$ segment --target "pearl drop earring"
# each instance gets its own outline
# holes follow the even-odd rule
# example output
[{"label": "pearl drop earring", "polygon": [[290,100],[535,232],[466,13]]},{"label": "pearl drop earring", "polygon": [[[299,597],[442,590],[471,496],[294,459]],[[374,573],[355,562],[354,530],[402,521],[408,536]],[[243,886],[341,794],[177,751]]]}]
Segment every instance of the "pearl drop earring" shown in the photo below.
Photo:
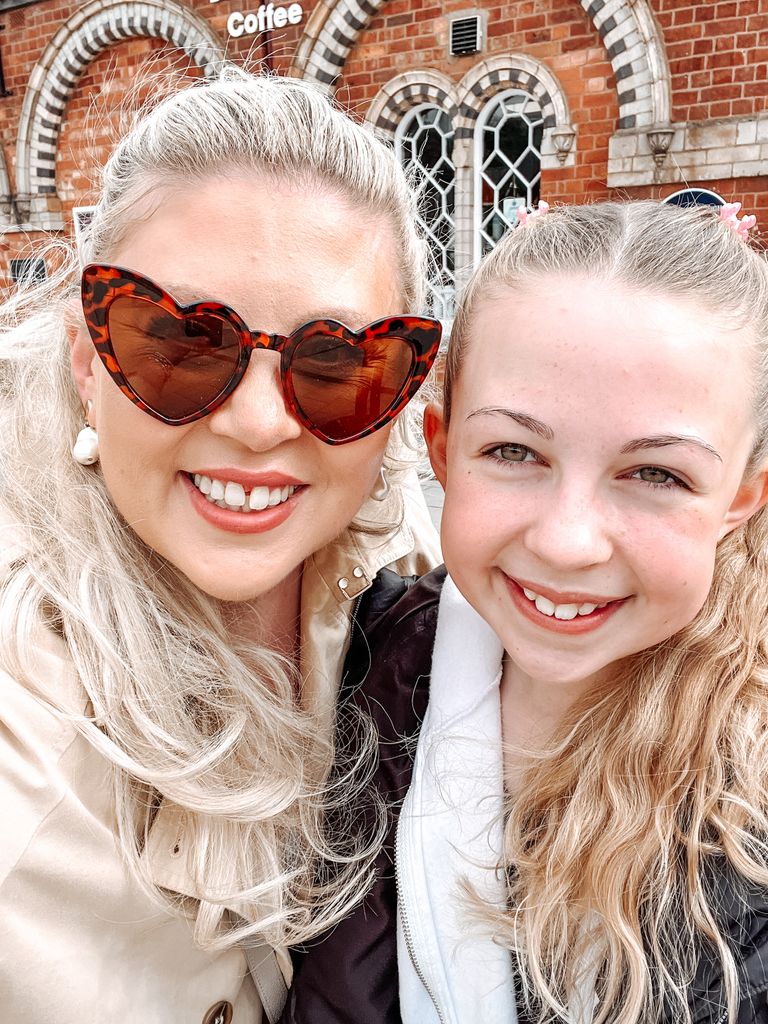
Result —
[{"label": "pearl drop earring", "polygon": [[86,466],[95,464],[99,459],[98,435],[89,422],[90,409],[92,404],[89,400],[86,404],[85,424],[78,434],[72,450],[73,459],[80,464]]}]

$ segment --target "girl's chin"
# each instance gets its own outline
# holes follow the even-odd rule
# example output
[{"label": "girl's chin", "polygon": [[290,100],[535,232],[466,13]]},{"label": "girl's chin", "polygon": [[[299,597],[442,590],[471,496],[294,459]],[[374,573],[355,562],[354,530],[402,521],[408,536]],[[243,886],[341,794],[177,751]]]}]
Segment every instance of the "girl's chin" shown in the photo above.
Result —
[{"label": "girl's chin", "polygon": [[573,665],[573,657],[567,663],[552,661],[547,662],[533,657],[526,657],[523,653],[507,652],[508,671],[526,685],[534,685],[545,690],[571,690],[583,692],[599,677],[607,666],[593,663],[578,665]]}]

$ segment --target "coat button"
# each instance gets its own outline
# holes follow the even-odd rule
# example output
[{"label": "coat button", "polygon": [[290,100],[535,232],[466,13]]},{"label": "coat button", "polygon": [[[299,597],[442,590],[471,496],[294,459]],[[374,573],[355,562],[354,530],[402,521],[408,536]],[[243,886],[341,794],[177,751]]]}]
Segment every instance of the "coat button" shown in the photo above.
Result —
[{"label": "coat button", "polygon": [[203,1018],[202,1024],[228,1024],[232,1021],[233,1011],[232,1004],[227,1001],[221,1001],[212,1006]]}]

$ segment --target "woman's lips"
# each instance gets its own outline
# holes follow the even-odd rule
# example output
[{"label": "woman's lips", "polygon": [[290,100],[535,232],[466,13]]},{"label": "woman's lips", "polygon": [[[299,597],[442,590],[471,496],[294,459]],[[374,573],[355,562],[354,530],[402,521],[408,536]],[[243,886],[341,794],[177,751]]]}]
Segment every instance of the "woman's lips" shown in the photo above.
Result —
[{"label": "woman's lips", "polygon": [[[576,635],[586,633],[599,628],[622,607],[629,598],[614,599],[597,597],[580,593],[556,594],[546,588],[529,587],[527,581],[519,582],[503,573],[507,588],[516,607],[528,620],[541,627],[557,633]],[[524,588],[544,597],[553,605],[561,607],[565,605],[583,606],[591,604],[603,605],[586,614],[577,614],[570,618],[557,618],[555,614],[547,614],[537,608],[535,603],[525,595]],[[554,602],[553,597],[559,598]]]},{"label": "woman's lips", "polygon": [[[276,474],[263,475],[259,477],[265,483],[254,483],[252,487],[268,487],[267,481],[274,487],[281,486],[295,488],[291,494],[277,505],[257,510],[242,511],[223,508],[213,502],[196,487],[194,482],[187,473],[181,473],[180,477],[183,485],[186,489],[193,508],[205,521],[218,529],[237,534],[252,534],[266,532],[279,526],[288,519],[295,509],[306,487],[288,482],[288,478],[278,478]],[[254,474],[248,481],[257,479]],[[231,474],[227,479],[232,480]]]}]

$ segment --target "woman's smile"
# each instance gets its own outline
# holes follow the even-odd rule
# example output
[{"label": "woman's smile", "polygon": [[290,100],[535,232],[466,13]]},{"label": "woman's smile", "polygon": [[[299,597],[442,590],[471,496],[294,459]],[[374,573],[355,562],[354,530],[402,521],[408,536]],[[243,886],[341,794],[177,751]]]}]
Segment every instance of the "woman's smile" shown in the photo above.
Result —
[{"label": "woman's smile", "polygon": [[180,475],[188,490],[192,506],[203,519],[218,529],[241,534],[265,532],[283,524],[296,507],[299,495],[306,491],[307,485],[281,474],[261,474],[254,476],[230,470],[210,471]]}]

